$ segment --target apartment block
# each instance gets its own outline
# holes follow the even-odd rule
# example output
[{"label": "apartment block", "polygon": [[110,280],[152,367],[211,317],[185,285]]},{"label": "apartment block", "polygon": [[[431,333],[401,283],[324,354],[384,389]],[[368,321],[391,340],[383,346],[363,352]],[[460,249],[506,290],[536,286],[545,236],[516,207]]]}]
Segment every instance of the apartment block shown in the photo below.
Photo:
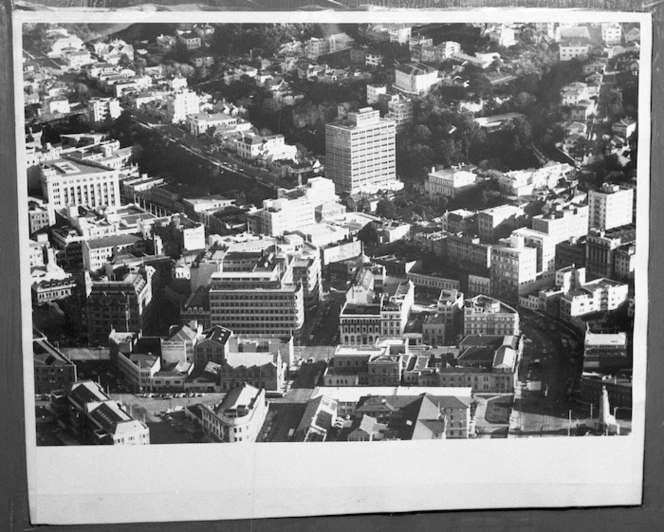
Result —
[{"label": "apartment block", "polygon": [[590,221],[590,228],[602,230],[606,230],[626,225],[633,223],[634,217],[633,213],[634,193],[634,189],[606,183],[598,190],[589,190],[588,197]]},{"label": "apartment block", "polygon": [[116,98],[93,98],[88,101],[88,119],[93,125],[98,125],[110,120],[114,120],[119,117],[122,111],[119,100]]},{"label": "apartment block", "polygon": [[166,103],[166,120],[171,123],[181,123],[186,121],[188,115],[199,113],[200,107],[200,97],[194,92],[187,89],[182,89],[167,96]]},{"label": "apartment block", "polygon": [[325,129],[326,155],[326,176],[334,181],[337,193],[352,194],[360,192],[370,193],[387,189],[392,190],[402,188],[403,184],[397,181],[396,176],[395,156],[396,150],[395,144],[396,124],[393,120],[381,118],[378,111],[368,107],[348,114],[347,118],[326,124]]}]

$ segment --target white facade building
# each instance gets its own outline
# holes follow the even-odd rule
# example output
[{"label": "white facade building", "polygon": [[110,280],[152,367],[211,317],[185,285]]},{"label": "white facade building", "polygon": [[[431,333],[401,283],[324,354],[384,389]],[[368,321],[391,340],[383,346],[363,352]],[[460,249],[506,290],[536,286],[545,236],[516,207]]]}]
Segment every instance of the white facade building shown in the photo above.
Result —
[{"label": "white facade building", "polygon": [[379,111],[368,107],[348,114],[348,118],[330,123],[325,125],[326,157],[326,176],[334,181],[337,193],[353,194],[360,192],[372,193],[382,189],[399,189],[404,185],[396,180],[395,143],[396,133],[396,123],[392,120],[380,118]]},{"label": "white facade building", "polygon": [[633,223],[634,193],[634,189],[630,188],[623,188],[618,185],[608,184],[604,183],[599,190],[591,190],[588,194],[590,222],[590,228],[605,230],[627,225]]},{"label": "white facade building", "polygon": [[442,196],[448,196],[454,198],[459,191],[464,188],[475,184],[477,180],[477,175],[470,171],[459,168],[447,168],[437,169],[433,168],[428,175],[424,185],[427,195],[432,199]]},{"label": "white facade building", "polygon": [[91,162],[84,162],[72,159],[59,159],[42,165],[41,170],[41,180],[43,196],[48,202],[50,209],[57,210],[67,206],[86,205],[93,208],[103,206],[120,207],[119,172]]},{"label": "white facade building", "polygon": [[200,109],[200,98],[195,92],[185,89],[183,89],[168,96],[167,100],[166,115],[167,120],[172,123],[177,123],[184,122],[187,118],[187,116],[198,113]]},{"label": "white facade building", "polygon": [[269,408],[266,398],[266,393],[264,389],[258,389],[246,383],[228,392],[222,402],[214,407],[202,405],[202,423],[204,430],[218,441],[232,443],[248,443],[255,442],[265,419]]},{"label": "white facade building", "polygon": [[115,98],[91,98],[88,103],[88,118],[91,123],[98,124],[105,122],[107,120],[114,120],[119,117],[122,111],[119,100]]},{"label": "white facade building", "polygon": [[408,94],[419,94],[428,92],[438,81],[439,79],[437,70],[421,63],[409,63],[405,65],[400,65],[395,68],[395,81],[393,85],[395,89]]}]

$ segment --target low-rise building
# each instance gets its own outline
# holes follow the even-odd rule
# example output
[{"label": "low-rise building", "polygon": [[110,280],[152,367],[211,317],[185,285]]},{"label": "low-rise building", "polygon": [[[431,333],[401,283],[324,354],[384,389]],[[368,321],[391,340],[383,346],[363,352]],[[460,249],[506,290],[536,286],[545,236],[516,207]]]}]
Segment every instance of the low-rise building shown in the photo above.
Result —
[{"label": "low-rise building", "polygon": [[425,185],[425,190],[429,198],[433,199],[437,197],[449,197],[453,198],[461,191],[477,183],[477,175],[468,167],[455,167],[453,168],[443,168],[439,169],[433,168],[426,178]]},{"label": "low-rise building", "polygon": [[266,136],[245,134],[235,144],[238,156],[243,159],[250,161],[262,161],[266,163],[279,160],[296,160],[297,152],[297,146],[286,144],[284,135],[279,134]]},{"label": "low-rise building", "polygon": [[119,273],[111,279],[106,280],[92,281],[89,286],[89,293],[86,301],[85,312],[87,320],[89,338],[93,342],[105,342],[111,330],[115,329],[119,331],[142,331],[151,314],[152,292],[152,279],[155,272],[154,268],[150,266],[142,266],[138,270],[129,272],[125,274]]},{"label": "low-rise building", "polygon": [[215,406],[202,405],[202,416],[201,423],[204,430],[213,440],[231,443],[246,443],[255,442],[267,415],[269,407],[265,397],[265,390],[256,388],[246,383],[228,392],[223,400]]},{"label": "low-rise building", "polygon": [[236,388],[244,383],[263,390],[276,391],[282,391],[284,386],[286,366],[280,353],[258,352],[231,352],[226,355],[225,362],[219,367],[219,391],[225,392]]},{"label": "low-rise building", "polygon": [[633,275],[635,251],[635,228],[631,225],[607,230],[601,230],[591,229],[586,238],[585,253],[585,264],[590,278],[599,278],[604,277],[615,279],[629,278]]},{"label": "low-rise building", "polygon": [[370,295],[371,302],[362,303],[346,302],[343,306],[340,313],[339,330],[340,343],[353,346],[360,345],[372,345],[380,338],[398,338],[403,335],[414,300],[414,284],[409,280],[398,285],[392,294],[383,293]]},{"label": "low-rise building", "polygon": [[482,295],[464,301],[463,312],[463,329],[464,335],[485,335],[516,336],[520,334],[519,314],[515,309],[496,299]]},{"label": "low-rise building", "polygon": [[33,342],[32,346],[33,354],[34,376],[34,390],[35,394],[47,394],[55,390],[67,389],[77,381],[77,374],[76,365],[70,360],[42,334],[35,330],[33,333]]},{"label": "low-rise building", "polygon": [[632,400],[632,380],[631,376],[602,375],[596,372],[584,372],[581,377],[580,382],[580,386],[581,400],[594,406],[599,412],[603,388],[608,392],[609,402],[614,412],[618,409],[623,409],[631,411],[633,403]]},{"label": "low-rise building", "polygon": [[323,395],[321,395],[308,401],[302,417],[293,436],[292,441],[306,442],[313,441],[326,441],[328,433],[335,425],[337,418],[337,401]]},{"label": "low-rise building", "polygon": [[584,284],[580,287],[562,295],[560,303],[560,317],[564,320],[584,328],[584,323],[578,319],[597,312],[609,312],[617,309],[628,302],[628,285],[608,279],[601,278]]},{"label": "low-rise building", "polygon": [[235,131],[248,131],[252,128],[251,123],[238,116],[234,116],[221,112],[213,113],[199,112],[186,116],[187,124],[192,135],[201,135],[206,133],[213,128],[219,132],[222,131],[226,132]]},{"label": "low-rise building", "polygon": [[150,430],[146,424],[133,418],[119,403],[110,399],[102,390],[100,385],[92,381],[80,381],[73,384],[66,395],[65,401],[69,426],[74,434],[82,441],[102,445],[145,445],[150,443]]},{"label": "low-rise building", "polygon": [[588,234],[589,222],[589,209],[588,205],[573,204],[563,207],[557,205],[553,210],[546,214],[534,216],[532,220],[532,229],[547,234],[552,237],[556,245],[568,241],[572,238],[579,238]]},{"label": "low-rise building", "polygon": [[457,234],[450,234],[446,239],[446,256],[447,260],[454,264],[463,266],[470,270],[479,270],[487,272],[491,265],[492,261],[492,253],[493,245],[482,243],[479,237],[471,234],[461,233]]},{"label": "low-rise building", "polygon": [[439,80],[439,71],[422,63],[408,63],[403,65],[398,65],[395,69],[395,80],[393,88],[406,94],[420,94],[428,92]]},{"label": "low-rise building", "polygon": [[612,132],[622,138],[627,139],[635,133],[637,128],[637,122],[630,118],[626,118],[612,124],[611,128]]},{"label": "low-rise building", "polygon": [[119,351],[117,355],[117,364],[124,381],[131,391],[135,393],[145,392],[149,392],[153,390],[153,380],[155,376],[161,369],[161,362],[159,356],[149,353],[126,353]]},{"label": "low-rise building", "polygon": [[213,362],[217,364],[224,364],[229,353],[229,340],[233,333],[230,330],[218,325],[216,325],[202,331],[198,336],[196,342],[193,347],[193,361],[196,366],[203,366],[209,362]]},{"label": "low-rise building", "polygon": [[194,347],[203,335],[202,326],[195,323],[178,326],[174,326],[170,328],[169,333],[165,338],[160,338],[161,352],[161,358],[164,366],[181,362],[194,363]]},{"label": "low-rise building", "polygon": [[512,205],[502,205],[495,207],[486,209],[478,212],[478,226],[480,238],[490,241],[494,241],[506,237],[511,234],[513,230],[526,226],[526,215],[524,210],[520,207]]},{"label": "low-rise building", "polygon": [[579,41],[568,41],[559,43],[559,59],[563,62],[567,62],[574,59],[585,60],[589,56],[590,46],[587,42]]},{"label": "low-rise building", "polygon": [[109,260],[115,255],[129,250],[142,251],[146,249],[145,243],[141,237],[133,234],[120,234],[85,240],[82,243],[83,265],[86,270],[90,272],[99,272]]},{"label": "low-rise building", "polygon": [[583,371],[606,373],[614,373],[622,369],[627,369],[631,368],[631,359],[627,353],[627,336],[624,332],[608,334],[606,333],[593,333],[586,330],[584,342]]}]

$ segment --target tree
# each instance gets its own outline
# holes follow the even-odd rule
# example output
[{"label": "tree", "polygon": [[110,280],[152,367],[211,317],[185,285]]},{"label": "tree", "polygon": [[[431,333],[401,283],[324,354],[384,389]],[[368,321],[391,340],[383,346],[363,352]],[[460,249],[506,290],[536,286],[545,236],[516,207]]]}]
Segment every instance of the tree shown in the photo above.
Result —
[{"label": "tree", "polygon": [[374,223],[369,223],[358,232],[358,238],[366,245],[373,245],[377,244],[379,240],[378,233],[377,229]]},{"label": "tree", "polygon": [[376,215],[383,218],[389,219],[393,219],[397,218],[398,214],[397,208],[393,202],[386,198],[383,198],[378,202],[376,210]]}]

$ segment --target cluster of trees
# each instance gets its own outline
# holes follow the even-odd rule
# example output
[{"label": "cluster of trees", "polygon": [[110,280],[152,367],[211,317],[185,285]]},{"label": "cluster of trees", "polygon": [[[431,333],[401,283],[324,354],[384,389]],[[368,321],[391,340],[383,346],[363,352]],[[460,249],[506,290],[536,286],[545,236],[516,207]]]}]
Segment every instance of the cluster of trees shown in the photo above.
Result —
[{"label": "cluster of trees", "polygon": [[140,172],[166,178],[174,192],[181,190],[189,196],[205,196],[211,194],[228,195],[231,190],[243,193],[243,198],[252,203],[260,203],[264,199],[271,196],[271,191],[257,184],[253,178],[224,172],[214,165],[194,155],[187,150],[177,147],[165,137],[156,132],[140,127],[134,123],[129,113],[125,112],[108,129],[111,136],[118,139],[122,146],[133,146],[134,160],[138,163]]},{"label": "cluster of trees", "polygon": [[449,108],[438,95],[431,94],[415,102],[413,125],[397,137],[397,170],[403,181],[422,181],[433,166],[438,165],[450,166],[471,160],[472,147],[486,141],[486,136],[474,121],[471,113]]},{"label": "cluster of trees", "polygon": [[440,165],[447,167],[467,162],[480,163],[499,170],[524,168],[537,164],[529,150],[532,140],[532,129],[528,119],[517,117],[499,132],[489,134],[482,130],[469,112],[449,107],[436,95],[429,95],[415,104],[415,124],[397,138],[397,171],[404,181],[422,181],[433,166]]},{"label": "cluster of trees", "polygon": [[217,25],[214,38],[211,44],[211,51],[216,54],[228,56],[250,54],[254,56],[263,55],[271,56],[281,45],[295,39],[300,40],[305,40],[312,37],[322,37],[322,27],[314,24],[297,24],[231,24]]}]

